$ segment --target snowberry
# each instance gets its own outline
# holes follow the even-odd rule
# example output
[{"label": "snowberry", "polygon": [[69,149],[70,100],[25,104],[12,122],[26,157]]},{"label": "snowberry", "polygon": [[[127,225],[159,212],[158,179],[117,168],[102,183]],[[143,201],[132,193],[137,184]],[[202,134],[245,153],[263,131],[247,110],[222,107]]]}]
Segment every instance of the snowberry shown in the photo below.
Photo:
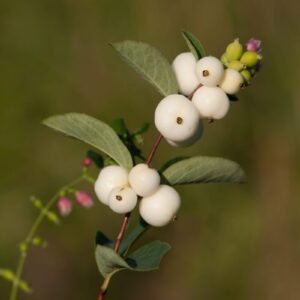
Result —
[{"label": "snowberry", "polygon": [[199,81],[196,75],[196,60],[194,56],[191,52],[185,52],[187,53],[182,53],[177,56],[174,60],[172,66],[176,76],[179,87],[179,92],[187,96],[191,94],[197,87],[199,85]]},{"label": "snowberry", "polygon": [[218,87],[210,87],[204,86],[197,90],[193,97],[192,101],[197,108],[201,117],[211,119],[220,119],[224,117],[227,113],[230,105],[228,97],[222,89]]},{"label": "snowberry", "polygon": [[140,214],[144,220],[148,223],[153,226],[163,226],[169,223],[174,217],[180,206],[181,200],[179,195],[175,189],[169,186],[165,185],[161,185],[157,191],[153,195],[146,197],[141,200],[139,208]]},{"label": "snowberry", "polygon": [[155,124],[159,132],[167,139],[169,139],[175,142],[182,142],[189,139],[194,136],[198,129],[199,125],[199,115],[194,105],[184,96],[175,94],[177,95],[170,95],[163,99],[158,105],[155,111]]},{"label": "snowberry", "polygon": [[219,86],[226,92],[224,93],[231,94],[236,94],[240,89],[244,81],[242,75],[237,71],[229,68],[225,70],[225,73],[223,78]]},{"label": "snowberry", "polygon": [[158,188],[160,184],[160,176],[158,172],[154,169],[148,168],[150,167],[146,164],[139,164],[132,168],[132,169],[129,174],[129,181],[130,185],[132,188],[139,196],[144,197],[149,196],[155,192]]},{"label": "snowberry", "polygon": [[137,203],[137,195],[133,189],[129,187],[123,187],[121,188],[114,188],[109,195],[108,200],[108,204],[112,211],[113,211],[120,214],[125,214],[132,211],[135,207]]},{"label": "snowberry", "polygon": [[197,130],[194,135],[190,138],[182,142],[175,142],[169,139],[165,140],[172,146],[177,147],[186,147],[190,146],[196,142],[202,137],[204,129],[202,120],[200,120],[199,126]]},{"label": "snowberry", "polygon": [[253,51],[245,51],[240,60],[242,63],[248,67],[254,67],[259,61],[262,57],[257,53]]},{"label": "snowberry", "polygon": [[218,85],[222,78],[224,73],[224,68],[223,63],[217,58],[212,56],[208,56],[199,60],[196,65],[196,74],[198,78],[200,83],[207,86],[214,86]]},{"label": "snowberry", "polygon": [[235,39],[234,41],[227,46],[226,51],[225,53],[228,61],[229,62],[237,60],[239,60],[242,55],[243,51],[243,46],[240,44],[239,39]]},{"label": "snowberry", "polygon": [[128,184],[128,175],[127,171],[123,168],[119,166],[109,166],[102,169],[96,181],[94,186],[95,192],[100,201],[105,204],[108,205],[108,198],[110,193],[114,188],[118,187],[122,187]]}]

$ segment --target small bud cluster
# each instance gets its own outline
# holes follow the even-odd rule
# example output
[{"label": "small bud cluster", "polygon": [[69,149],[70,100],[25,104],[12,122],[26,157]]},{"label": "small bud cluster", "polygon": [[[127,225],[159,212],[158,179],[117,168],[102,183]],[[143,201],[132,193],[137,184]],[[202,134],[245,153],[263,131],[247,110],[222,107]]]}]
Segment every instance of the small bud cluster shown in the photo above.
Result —
[{"label": "small bud cluster", "polygon": [[156,170],[151,168],[146,164],[138,164],[131,169],[129,173],[123,168],[117,165],[104,167],[99,174],[95,184],[95,192],[100,201],[104,204],[109,206],[112,211],[121,214],[125,214],[133,211],[137,204],[139,197],[141,198],[139,209],[140,214],[146,222],[153,226],[163,226],[167,224],[172,220],[180,206],[180,197],[174,188],[169,186],[160,184],[160,175]]},{"label": "small bud cluster", "polygon": [[242,76],[244,85],[249,85],[252,79],[261,68],[262,57],[261,53],[262,53],[261,41],[252,38],[245,44],[245,48],[239,41],[239,39],[235,39],[233,42],[228,45],[225,52],[222,56],[221,59],[225,66],[229,69],[235,70],[239,72]]},{"label": "small bud cluster", "polygon": [[158,130],[165,138],[168,143],[176,147],[192,145],[203,135],[203,126],[202,119],[216,120],[221,119],[228,113],[230,106],[230,101],[228,95],[235,95],[243,87],[248,85],[251,79],[258,70],[261,63],[261,44],[259,40],[250,39],[246,45],[246,51],[244,51],[242,46],[237,39],[226,47],[226,51],[222,56],[221,60],[212,56],[206,56],[197,61],[192,53],[188,52],[179,54],[174,60],[172,65],[178,83],[180,95],[176,94],[167,96],[158,105],[155,112],[155,124]]}]

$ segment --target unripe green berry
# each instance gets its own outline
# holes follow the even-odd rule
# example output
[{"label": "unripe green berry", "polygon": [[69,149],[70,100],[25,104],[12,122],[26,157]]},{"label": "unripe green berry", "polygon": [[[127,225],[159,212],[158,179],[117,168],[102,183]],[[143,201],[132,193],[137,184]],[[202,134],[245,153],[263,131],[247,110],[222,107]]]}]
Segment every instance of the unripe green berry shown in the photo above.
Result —
[{"label": "unripe green berry", "polygon": [[223,53],[223,54],[220,59],[224,65],[227,65],[228,61],[228,59],[226,53]]},{"label": "unripe green berry", "polygon": [[251,76],[252,78],[250,71],[247,69],[243,70],[239,73],[242,75],[242,76],[244,80],[247,84],[249,84],[251,80]]},{"label": "unripe green berry", "polygon": [[235,61],[233,60],[238,60],[241,58],[243,51],[243,47],[239,41],[239,39],[235,39],[234,41],[227,46],[226,51],[226,55],[228,62]]},{"label": "unripe green berry", "polygon": [[237,71],[240,71],[244,69],[245,67],[245,65],[239,61],[237,60],[233,60],[235,61],[232,61],[229,63],[227,65],[228,68],[233,69]]},{"label": "unripe green berry", "polygon": [[258,62],[260,58],[261,60],[261,56],[255,52],[251,51],[246,51],[242,56],[240,60],[240,62],[247,66],[248,67],[254,67]]}]

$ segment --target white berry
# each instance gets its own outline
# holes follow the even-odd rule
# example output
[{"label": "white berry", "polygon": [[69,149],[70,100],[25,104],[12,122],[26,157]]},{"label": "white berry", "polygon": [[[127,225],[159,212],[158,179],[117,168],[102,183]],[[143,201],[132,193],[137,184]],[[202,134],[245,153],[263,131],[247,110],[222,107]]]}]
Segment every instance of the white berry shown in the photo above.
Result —
[{"label": "white berry", "polygon": [[174,60],[172,65],[179,87],[179,92],[187,96],[191,94],[196,89],[199,84],[199,81],[196,75],[196,60],[194,56],[191,52],[186,52],[178,55]]},{"label": "white berry", "polygon": [[200,83],[206,86],[217,86],[220,82],[224,74],[224,68],[223,63],[217,58],[212,56],[208,56],[203,58],[202,58],[197,62],[196,67],[196,74],[198,78]]},{"label": "white berry", "polygon": [[210,87],[204,86],[197,90],[197,92],[193,95],[192,101],[197,108],[201,117],[211,119],[220,119],[224,117],[227,113],[229,109],[230,105],[229,99],[226,94],[221,88],[217,87]]},{"label": "white berry", "polygon": [[244,81],[242,75],[237,71],[233,69],[229,68],[225,70],[224,76],[219,86],[228,94],[236,94],[240,89]]},{"label": "white berry", "polygon": [[167,139],[169,139],[175,142],[182,142],[191,138],[197,132],[199,125],[199,115],[194,105],[185,96],[179,95],[169,95],[160,102],[157,107],[155,111],[155,124],[159,132]]},{"label": "white berry", "polygon": [[108,198],[110,193],[113,189],[118,187],[122,187],[128,184],[128,175],[127,171],[123,168],[119,166],[110,166],[103,168],[99,174],[94,186],[95,192],[100,201],[105,204],[108,205]]},{"label": "white berry", "polygon": [[175,189],[169,186],[165,185],[161,185],[157,191],[152,195],[148,197],[143,198],[140,203],[139,210],[142,217],[148,224],[159,227],[168,224],[175,216],[180,206],[181,200],[179,195]]},{"label": "white berry", "polygon": [[149,196],[155,192],[158,188],[160,184],[160,175],[155,169],[149,168],[147,164],[139,164],[132,168],[132,169],[129,174],[129,181],[130,185],[132,188],[139,196],[144,197]]},{"label": "white berry", "polygon": [[169,139],[165,140],[172,146],[177,147],[186,147],[190,146],[196,142],[202,137],[204,129],[202,120],[200,120],[198,129],[197,130],[195,134],[190,138],[189,139],[182,142],[175,142]]},{"label": "white berry", "polygon": [[137,195],[132,188],[128,187],[125,187],[121,188],[117,188],[113,189],[109,195],[108,199],[108,203],[111,210],[117,213],[121,214],[125,214],[132,211],[135,207],[137,203]]}]

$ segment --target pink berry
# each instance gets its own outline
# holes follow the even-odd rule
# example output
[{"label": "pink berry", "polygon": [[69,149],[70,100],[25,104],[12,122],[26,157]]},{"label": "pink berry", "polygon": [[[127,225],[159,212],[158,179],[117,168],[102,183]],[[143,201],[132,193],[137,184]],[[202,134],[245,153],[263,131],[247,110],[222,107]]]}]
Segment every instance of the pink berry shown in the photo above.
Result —
[{"label": "pink berry", "polygon": [[71,200],[65,197],[60,197],[57,203],[57,205],[59,212],[61,216],[67,216],[71,213],[73,204]]},{"label": "pink berry", "polygon": [[89,208],[93,206],[94,202],[90,194],[85,191],[77,191],[75,195],[76,200],[78,204],[85,208]]}]

